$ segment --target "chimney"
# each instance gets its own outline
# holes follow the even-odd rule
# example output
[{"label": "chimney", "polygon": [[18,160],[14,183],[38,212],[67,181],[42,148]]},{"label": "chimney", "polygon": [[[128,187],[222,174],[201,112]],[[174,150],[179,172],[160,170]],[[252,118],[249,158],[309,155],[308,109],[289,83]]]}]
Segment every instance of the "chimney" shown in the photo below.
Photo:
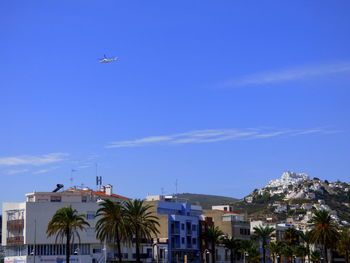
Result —
[{"label": "chimney", "polygon": [[113,186],[109,184],[105,186],[105,193],[108,195],[112,195],[112,190]]},{"label": "chimney", "polygon": [[105,186],[101,186],[100,189],[101,192],[105,193],[106,191]]}]

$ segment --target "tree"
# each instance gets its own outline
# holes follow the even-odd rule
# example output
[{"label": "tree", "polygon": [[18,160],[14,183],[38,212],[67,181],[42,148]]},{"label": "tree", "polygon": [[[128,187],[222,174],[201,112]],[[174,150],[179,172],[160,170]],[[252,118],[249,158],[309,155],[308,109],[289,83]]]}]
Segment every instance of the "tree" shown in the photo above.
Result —
[{"label": "tree", "polygon": [[299,243],[299,239],[300,233],[298,230],[293,227],[289,227],[289,228],[285,230],[284,235],[284,240],[287,245],[291,246],[295,246]]},{"label": "tree", "polygon": [[277,258],[277,263],[278,263],[282,253],[282,251],[284,247],[285,246],[283,242],[279,241],[275,242],[270,242],[267,246],[267,248],[270,252],[270,254],[272,258],[272,262],[275,263]]},{"label": "tree", "polygon": [[348,229],[343,229],[340,234],[339,239],[337,243],[337,252],[341,255],[345,257],[345,263],[350,263],[350,230]]},{"label": "tree", "polygon": [[236,252],[237,251],[240,249],[241,245],[241,240],[237,239],[236,239],[233,237],[227,237],[226,235],[222,241],[222,242],[226,248],[230,250],[230,262],[233,263],[235,258]]},{"label": "tree", "polygon": [[118,258],[119,262],[122,262],[121,243],[126,238],[125,229],[124,215],[123,211],[123,207],[120,203],[114,202],[110,200],[105,200],[99,204],[100,208],[97,211],[95,216],[100,217],[95,226],[96,230],[96,237],[103,242],[113,242],[116,247],[117,245]]},{"label": "tree", "polygon": [[84,219],[86,215],[77,214],[77,210],[72,208],[71,206],[69,206],[58,209],[50,221],[49,221],[46,233],[48,237],[56,235],[56,243],[59,237],[62,243],[65,238],[66,240],[66,244],[65,248],[66,256],[66,262],[71,262],[69,261],[71,253],[70,245],[74,243],[74,238],[76,237],[80,240],[79,230],[81,231],[90,226],[88,222]]},{"label": "tree", "polygon": [[129,200],[125,202],[124,209],[123,213],[124,213],[125,222],[126,228],[130,238],[135,237],[136,253],[136,262],[140,263],[140,247],[141,239],[151,239],[153,234],[155,236],[159,235],[158,227],[160,226],[158,221],[158,217],[154,216],[150,210],[152,206],[144,204],[142,200],[137,199],[133,200]]},{"label": "tree", "polygon": [[316,263],[320,263],[321,261],[321,255],[319,251],[317,250],[314,251],[313,250],[310,256],[311,262]]},{"label": "tree", "polygon": [[294,249],[294,253],[296,257],[300,258],[302,263],[306,262],[305,261],[305,258],[307,254],[307,248],[304,246],[296,246]]},{"label": "tree", "polygon": [[324,258],[326,259],[326,262],[328,262],[328,257],[327,253],[328,249],[333,248],[337,242],[339,235],[337,229],[337,225],[333,221],[328,212],[323,210],[315,211],[314,215],[309,222],[310,226],[314,227],[310,232],[311,238],[311,242],[313,243],[322,245],[323,247]]},{"label": "tree", "polygon": [[287,246],[285,246],[282,250],[282,255],[286,258],[287,258],[289,263],[292,263],[293,261],[294,252],[292,248],[293,247]]},{"label": "tree", "polygon": [[261,241],[262,245],[263,253],[263,263],[267,262],[266,261],[266,248],[265,248],[271,238],[272,237],[275,230],[273,227],[265,226],[265,227],[261,225],[257,227],[255,227],[253,228],[254,232],[254,238]]},{"label": "tree", "polygon": [[308,258],[308,262],[311,262],[310,255],[311,249],[310,251],[311,237],[310,231],[306,231],[304,232],[299,232],[299,237],[300,235],[301,240],[304,244],[306,248],[306,254]]},{"label": "tree", "polygon": [[205,236],[205,240],[209,242],[211,245],[211,252],[212,262],[210,263],[215,263],[215,258],[216,260],[215,253],[215,249],[217,242],[218,244],[222,235],[223,237],[224,233],[217,227],[219,226],[208,226],[210,227],[206,228]]},{"label": "tree", "polygon": [[254,247],[249,248],[247,251],[247,262],[250,263],[260,263],[261,261],[261,254],[260,254],[258,249],[257,248],[253,246]]}]

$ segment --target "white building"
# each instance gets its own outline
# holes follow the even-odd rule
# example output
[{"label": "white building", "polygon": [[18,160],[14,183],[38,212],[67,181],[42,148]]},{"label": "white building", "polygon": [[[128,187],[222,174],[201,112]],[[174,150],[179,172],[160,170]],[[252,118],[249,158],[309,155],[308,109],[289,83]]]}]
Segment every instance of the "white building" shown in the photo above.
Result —
[{"label": "white building", "polygon": [[[58,209],[70,205],[77,210],[79,214],[84,214],[90,226],[86,231],[80,232],[80,245],[77,239],[71,250],[72,251],[71,262],[84,263],[95,263],[105,262],[105,257],[114,259],[115,255],[111,248],[103,246],[100,241],[96,239],[95,226],[96,221],[95,214],[99,206],[99,201],[103,199],[110,199],[118,201],[124,201],[130,199],[113,193],[111,184],[104,187],[101,187],[101,191],[94,191],[87,188],[78,190],[74,188],[59,192],[38,192],[26,194],[27,201],[19,203],[3,203],[2,232],[2,244],[5,248],[5,263],[65,262],[65,254],[64,245],[59,241],[55,243],[55,237],[48,238],[46,232],[48,223]],[[132,257],[132,253],[131,248],[123,247],[123,259]]]}]

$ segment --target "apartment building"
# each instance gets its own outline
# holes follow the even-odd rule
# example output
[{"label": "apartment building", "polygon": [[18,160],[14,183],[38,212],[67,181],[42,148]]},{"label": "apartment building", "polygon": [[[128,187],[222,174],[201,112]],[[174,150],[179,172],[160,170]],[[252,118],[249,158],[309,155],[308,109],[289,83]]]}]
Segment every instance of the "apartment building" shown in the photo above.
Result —
[{"label": "apartment building", "polygon": [[210,217],[213,219],[215,226],[218,226],[220,230],[224,232],[228,236],[244,240],[250,240],[250,222],[245,219],[244,215],[233,212],[231,212],[229,207],[227,210],[204,210],[204,217]]},{"label": "apartment building", "polygon": [[176,263],[188,261],[189,262],[200,262],[200,249],[201,245],[200,236],[200,220],[202,220],[202,208],[199,206],[188,204],[184,200],[180,200],[175,197],[155,196],[146,196],[146,203],[153,206],[153,213],[158,216],[160,224],[160,234],[157,236],[163,240],[167,240],[167,249],[159,252],[160,258],[161,260],[163,254],[167,259],[169,263]]},{"label": "apartment building", "polygon": [[[72,255],[71,262],[84,263],[101,263],[109,260],[115,257],[114,249],[108,245],[102,245],[100,241],[96,239],[95,228],[96,219],[95,215],[100,203],[104,199],[110,199],[116,201],[123,201],[131,199],[120,195],[113,194],[112,185],[101,186],[100,191],[94,191],[88,188],[82,189],[71,188],[64,191],[58,192],[56,188],[54,192],[37,192],[26,194],[26,201],[18,203],[3,202],[2,231],[2,244],[5,249],[5,263],[12,263],[60,262],[65,262],[65,245],[60,242],[56,242],[55,237],[48,238],[46,232],[47,226],[52,217],[58,209],[70,205],[77,210],[79,214],[84,214],[90,226],[87,230],[80,233],[80,244],[76,239],[76,244],[71,247]],[[123,249],[123,257],[132,260],[132,249],[125,246]]]}]

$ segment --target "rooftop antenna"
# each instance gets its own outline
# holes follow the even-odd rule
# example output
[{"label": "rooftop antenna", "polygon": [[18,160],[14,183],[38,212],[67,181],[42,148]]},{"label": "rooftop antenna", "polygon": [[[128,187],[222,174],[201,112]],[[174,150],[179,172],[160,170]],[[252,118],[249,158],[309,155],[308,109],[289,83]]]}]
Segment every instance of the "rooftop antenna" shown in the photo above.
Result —
[{"label": "rooftop antenna", "polygon": [[71,168],[70,179],[71,187],[73,187],[73,173],[77,171],[78,170],[72,169]]},{"label": "rooftop antenna", "polygon": [[161,187],[161,195],[164,195],[164,187]]},{"label": "rooftop antenna", "polygon": [[98,191],[100,187],[101,189],[102,183],[102,176],[98,176],[98,171],[97,167],[98,169],[98,165],[96,162],[95,167],[96,183],[96,190]]},{"label": "rooftop antenna", "polygon": [[176,179],[175,184],[175,191],[176,189],[175,194],[177,198],[178,190],[178,179]]}]

